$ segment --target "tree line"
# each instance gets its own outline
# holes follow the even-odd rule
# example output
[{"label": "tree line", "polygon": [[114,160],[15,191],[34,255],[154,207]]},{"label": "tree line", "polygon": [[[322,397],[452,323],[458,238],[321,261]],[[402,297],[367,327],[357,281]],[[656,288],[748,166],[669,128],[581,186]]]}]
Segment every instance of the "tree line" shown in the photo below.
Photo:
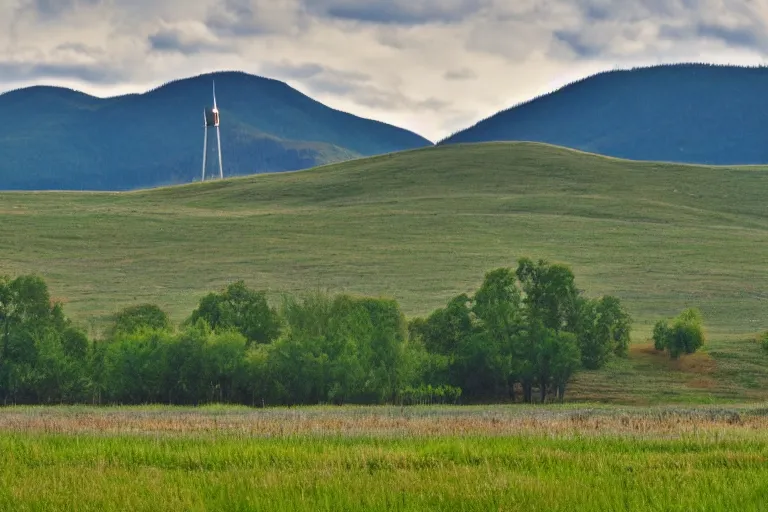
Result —
[{"label": "tree line", "polygon": [[[573,272],[566,266],[522,258],[516,269],[500,268],[487,273],[479,289],[472,294],[460,294],[426,317],[407,320],[395,299],[314,293],[299,297],[285,296],[279,304],[270,304],[265,294],[238,282],[204,296],[186,321],[175,326],[161,308],[152,304],[135,305],[116,313],[101,339],[92,340],[64,314],[61,304],[51,302],[45,281],[34,275],[0,279],[0,400],[5,403],[197,404],[215,402],[263,405],[319,404],[452,403],[460,401],[538,401],[563,400],[575,371],[601,368],[610,358],[627,356],[632,319],[617,297],[588,298],[576,287]],[[696,320],[691,318],[666,328],[675,333]]]}]

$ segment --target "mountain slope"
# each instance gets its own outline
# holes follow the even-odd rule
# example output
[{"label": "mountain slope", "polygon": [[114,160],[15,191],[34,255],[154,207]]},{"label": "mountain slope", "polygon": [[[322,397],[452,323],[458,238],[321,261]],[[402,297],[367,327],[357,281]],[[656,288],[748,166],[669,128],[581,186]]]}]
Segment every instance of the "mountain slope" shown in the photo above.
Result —
[{"label": "mountain slope", "polygon": [[199,76],[170,83],[147,93],[100,99],[77,92],[53,87],[32,87],[0,95],[0,113],[15,122],[0,124],[0,189],[11,190],[61,189],[120,190],[192,181],[200,178],[203,137],[202,110],[211,103],[211,84],[215,79],[222,120],[222,151],[226,175],[237,175],[301,169],[327,163],[431,145],[429,141],[411,132],[378,122],[361,118],[326,107],[281,82],[235,72],[226,72]]},{"label": "mountain slope", "polygon": [[768,68],[752,68],[690,64],[683,64],[607,72],[590,77],[543,96],[501,112],[445,140],[440,144],[519,140],[544,142],[622,158],[645,160],[713,164],[745,164],[768,163],[768,146],[765,134],[768,115]]}]

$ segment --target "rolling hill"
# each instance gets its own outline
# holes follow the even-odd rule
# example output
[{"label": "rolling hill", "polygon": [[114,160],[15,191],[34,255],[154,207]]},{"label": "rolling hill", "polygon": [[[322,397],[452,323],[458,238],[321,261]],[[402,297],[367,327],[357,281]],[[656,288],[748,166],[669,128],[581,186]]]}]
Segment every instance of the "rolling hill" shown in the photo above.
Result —
[{"label": "rolling hill", "polygon": [[[720,399],[768,399],[768,359],[751,340],[755,332],[768,329],[768,249],[768,168],[695,166],[619,160],[536,143],[491,143],[427,148],[347,162],[304,171],[269,174],[131,192],[0,192],[0,274],[39,273],[71,316],[97,334],[110,314],[125,306],[151,301],[163,306],[177,322],[186,317],[204,294],[239,279],[279,300],[280,295],[322,289],[397,298],[408,316],[424,315],[459,293],[475,291],[487,270],[514,265],[521,255],[570,264],[587,295],[613,294],[624,300],[637,322],[629,360],[616,360],[603,371],[580,373],[569,393],[575,398],[639,403]],[[654,321],[690,306],[702,308],[710,339],[706,352],[674,364],[643,345]]]},{"label": "rolling hill", "polygon": [[426,139],[406,130],[331,109],[298,92],[282,82],[235,72],[225,72],[199,76],[170,83],[147,93],[100,99],[67,89],[40,86],[17,90],[0,95],[0,111],[6,120],[0,127],[0,190],[123,190],[189,182],[200,179],[203,137],[202,110],[211,103],[211,84],[215,79],[222,118],[222,149],[226,176],[301,169],[350,159],[431,145]]},{"label": "rolling hill", "polygon": [[768,163],[768,147],[765,143],[768,114],[768,67],[753,68],[691,64],[681,64],[605,72],[576,82],[554,92],[508,109],[446,139],[441,144],[499,141],[533,141],[544,142],[611,156],[638,160],[717,164],[755,164]]}]

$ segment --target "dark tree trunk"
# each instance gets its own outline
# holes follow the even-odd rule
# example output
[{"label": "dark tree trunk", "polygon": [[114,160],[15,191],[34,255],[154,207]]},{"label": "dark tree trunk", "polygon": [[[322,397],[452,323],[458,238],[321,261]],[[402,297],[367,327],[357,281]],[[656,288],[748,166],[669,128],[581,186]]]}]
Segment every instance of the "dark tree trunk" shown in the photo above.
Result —
[{"label": "dark tree trunk", "polygon": [[525,403],[532,403],[532,382],[528,380],[524,380],[522,384],[523,388],[523,393],[524,397],[523,399]]}]

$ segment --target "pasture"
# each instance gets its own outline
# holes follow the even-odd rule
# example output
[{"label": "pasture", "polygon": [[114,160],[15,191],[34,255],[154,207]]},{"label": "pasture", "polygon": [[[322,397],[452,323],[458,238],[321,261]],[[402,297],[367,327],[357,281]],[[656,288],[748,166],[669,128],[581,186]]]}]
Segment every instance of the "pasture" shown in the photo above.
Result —
[{"label": "pasture", "polygon": [[[632,348],[627,360],[616,360],[598,372],[579,372],[570,388],[569,400],[632,404],[733,402],[763,400],[768,396],[768,358],[754,341],[757,333],[768,329],[768,227],[768,169],[761,167],[709,167],[619,160],[540,144],[495,143],[431,148],[353,161],[300,172],[263,175],[126,193],[55,192],[0,193],[0,274],[40,274],[69,315],[99,338],[111,314],[124,307],[147,302],[159,304],[177,323],[187,317],[203,295],[242,278],[252,288],[267,290],[271,299],[317,289],[396,298],[408,316],[426,315],[456,294],[476,290],[486,271],[501,266],[514,267],[519,256],[565,263],[573,268],[578,284],[590,297],[609,293],[620,298],[635,319]],[[710,340],[702,353],[674,363],[650,350],[647,342],[653,322],[687,307],[701,308]]]},{"label": "pasture", "polygon": [[408,315],[425,315],[455,295],[476,289],[486,271],[501,266],[515,266],[518,257],[542,258],[571,265],[586,295],[616,294],[636,317],[638,340],[643,341],[654,320],[692,306],[701,308],[711,333],[718,338],[739,337],[768,329],[768,202],[768,171],[761,167],[733,168],[675,165],[617,160],[539,144],[503,143],[430,148],[358,160],[299,172],[272,174],[127,193],[0,193],[0,273],[9,274],[37,273],[44,277],[69,314],[98,332],[107,317],[121,308],[146,301],[159,304],[178,322],[187,316],[202,295],[241,278],[252,288],[269,290],[272,296],[322,289],[397,298]]}]

